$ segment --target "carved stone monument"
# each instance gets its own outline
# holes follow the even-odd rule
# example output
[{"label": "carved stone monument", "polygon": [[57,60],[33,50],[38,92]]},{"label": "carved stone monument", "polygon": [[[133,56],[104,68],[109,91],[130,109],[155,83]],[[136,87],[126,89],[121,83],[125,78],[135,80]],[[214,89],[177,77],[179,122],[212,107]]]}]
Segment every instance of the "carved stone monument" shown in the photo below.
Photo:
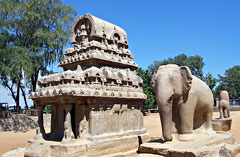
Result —
[{"label": "carved stone monument", "polygon": [[216,131],[226,131],[231,130],[232,117],[231,119],[230,114],[230,108],[229,99],[229,95],[227,91],[221,91],[220,94],[219,108],[219,112],[220,114],[219,118],[213,119],[213,129]]},{"label": "carved stone monument", "polygon": [[220,149],[226,144],[233,144],[235,139],[233,134],[224,132],[217,132],[213,131],[212,126],[213,104],[213,95],[209,87],[201,80],[193,75],[188,67],[184,66],[180,67],[176,65],[170,64],[166,65],[160,66],[153,76],[152,80],[158,106],[161,121],[163,138],[153,141],[141,144],[139,148],[140,153],[155,154],[169,157],[170,156],[219,156]]},{"label": "carved stone monument", "polygon": [[[138,139],[145,141],[149,139],[148,133],[143,127],[143,116],[141,112],[141,108],[146,96],[141,88],[143,81],[136,73],[137,65],[132,60],[133,57],[131,52],[128,48],[127,35],[123,29],[117,26],[89,14],[77,17],[74,23],[71,32],[71,43],[75,47],[66,49],[64,53],[65,57],[58,65],[63,68],[64,72],[52,74],[38,79],[38,89],[30,94],[30,97],[38,107],[38,120],[40,132],[45,140],[29,140],[25,155],[31,156],[31,153],[36,155],[36,152],[32,153],[32,148],[41,145],[39,154],[44,152],[46,156],[79,155],[100,155],[130,150],[138,147]],[[43,112],[44,106],[50,104],[52,109],[51,132],[46,134],[43,123]]]},{"label": "carved stone monument", "polygon": [[220,119],[221,119],[225,118],[230,117],[230,108],[229,99],[229,95],[227,91],[221,91],[220,94],[219,110],[220,114]]}]

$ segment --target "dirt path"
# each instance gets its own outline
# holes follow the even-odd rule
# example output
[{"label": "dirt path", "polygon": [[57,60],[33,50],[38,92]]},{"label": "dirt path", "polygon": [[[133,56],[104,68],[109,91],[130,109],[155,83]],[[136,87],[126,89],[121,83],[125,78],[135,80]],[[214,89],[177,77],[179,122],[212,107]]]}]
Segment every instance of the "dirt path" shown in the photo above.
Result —
[{"label": "dirt path", "polygon": [[[35,135],[35,129],[24,132],[16,132],[12,131],[8,132],[0,132],[0,156],[6,152],[10,151],[11,150],[23,147],[27,146],[26,145],[27,140],[31,138]],[[151,137],[161,137],[161,127],[159,115],[158,113],[154,113],[147,116],[145,116],[144,119],[144,125]],[[240,141],[240,111],[234,111],[230,113],[233,120],[232,123],[232,130],[228,132],[234,133],[236,138],[236,141]],[[220,117],[218,112],[214,112],[214,118]],[[131,157],[134,156],[138,156],[136,155],[130,155]],[[49,130],[49,128],[45,130],[48,132]]]}]

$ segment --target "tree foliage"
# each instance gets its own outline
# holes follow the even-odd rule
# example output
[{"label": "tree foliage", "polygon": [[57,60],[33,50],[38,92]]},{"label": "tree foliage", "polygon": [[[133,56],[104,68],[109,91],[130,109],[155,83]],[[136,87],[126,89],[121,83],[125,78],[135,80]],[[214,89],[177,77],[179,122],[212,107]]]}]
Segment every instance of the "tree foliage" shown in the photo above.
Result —
[{"label": "tree foliage", "polygon": [[240,66],[238,65],[237,65],[225,71],[224,76],[219,75],[219,85],[216,89],[217,94],[219,95],[219,93],[223,90],[227,90],[229,94],[230,99],[239,99],[240,97]]},{"label": "tree foliage", "polygon": [[[69,6],[65,5],[59,0],[0,0],[0,45],[1,43],[0,52],[0,61],[3,66],[0,69],[1,78],[5,78],[0,83],[5,87],[9,89],[7,83],[17,92],[10,92],[19,95],[19,91],[20,87],[29,87],[31,91],[35,91],[39,75],[43,75],[48,73],[47,68],[63,57],[63,47],[67,44],[70,34],[71,25],[76,14],[76,10]],[[21,82],[25,78],[25,83]]]},{"label": "tree foliage", "polygon": [[211,73],[207,73],[205,76],[204,78],[203,76],[203,81],[208,85],[211,90],[213,94],[214,98],[218,97],[218,96],[214,87],[215,87],[218,81],[218,79],[214,78]]},{"label": "tree foliage", "polygon": [[[25,93],[24,86],[22,82],[22,67],[23,63],[21,59],[22,56],[15,52],[7,53],[1,53],[1,50],[0,52],[0,70],[1,74],[0,77],[0,81],[1,85],[2,85],[10,91],[10,94],[16,103],[17,109],[19,109],[20,90],[23,92],[21,93]],[[24,99],[26,102],[26,98],[24,94]],[[25,106],[27,106],[27,104],[25,101]]]},{"label": "tree foliage", "polygon": [[203,79],[203,80],[209,87],[212,91],[213,91],[213,90],[216,85],[216,83],[219,81],[217,79],[213,77],[211,73],[207,73],[209,74],[206,74],[204,78]]},{"label": "tree foliage", "polygon": [[142,68],[138,68],[137,71],[137,75],[141,77],[143,80],[143,90],[146,95],[147,95],[147,99],[145,100],[143,106],[144,104],[144,108],[148,109],[149,108],[154,108],[156,105],[155,101],[155,97],[152,85],[151,84],[152,74],[149,73],[148,70],[143,70]]},{"label": "tree foliage", "polygon": [[169,64],[175,64],[179,66],[188,66],[190,69],[192,73],[192,74],[201,79],[203,79],[203,72],[202,70],[204,65],[203,58],[198,55],[192,56],[188,56],[184,54],[179,54],[181,55],[176,56],[173,58],[164,59],[163,61],[154,61],[154,63],[149,66],[148,69],[150,73],[154,73],[158,68],[159,66]]}]

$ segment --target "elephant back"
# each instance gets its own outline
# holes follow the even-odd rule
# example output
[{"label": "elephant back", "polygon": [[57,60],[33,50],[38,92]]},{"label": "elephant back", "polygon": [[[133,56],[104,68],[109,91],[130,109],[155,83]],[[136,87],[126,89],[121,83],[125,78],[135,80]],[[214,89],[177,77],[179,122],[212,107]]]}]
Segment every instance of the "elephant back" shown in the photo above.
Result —
[{"label": "elephant back", "polygon": [[221,91],[220,94],[220,100],[225,100],[229,101],[229,95],[227,91]]}]

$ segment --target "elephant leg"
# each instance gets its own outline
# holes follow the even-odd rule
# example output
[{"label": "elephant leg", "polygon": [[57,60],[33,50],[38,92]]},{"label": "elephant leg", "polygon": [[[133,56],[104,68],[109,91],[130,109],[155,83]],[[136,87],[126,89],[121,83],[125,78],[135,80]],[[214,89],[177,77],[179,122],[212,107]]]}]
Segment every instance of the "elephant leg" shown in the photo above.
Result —
[{"label": "elephant leg", "polygon": [[204,126],[207,131],[213,131],[212,128],[212,122],[213,112],[212,111],[208,111],[205,115],[205,120],[204,118],[205,121]]},{"label": "elephant leg", "polygon": [[226,112],[228,112],[226,108],[224,110],[224,118],[229,117],[227,115],[229,114]]},{"label": "elephant leg", "polygon": [[173,121],[172,126],[172,133],[177,133],[178,132],[179,124],[179,114],[178,101],[173,101],[172,114],[172,123]]},{"label": "elephant leg", "polygon": [[229,108],[227,109],[228,117],[230,117],[230,109]]},{"label": "elephant leg", "polygon": [[221,120],[223,117],[223,108],[221,107],[221,103],[219,107],[220,115]]},{"label": "elephant leg", "polygon": [[194,133],[193,135],[193,125],[194,113],[194,109],[192,105],[185,104],[181,104],[179,110],[179,123],[180,121],[178,133],[179,133],[178,139],[181,141],[191,141],[197,138]]},{"label": "elephant leg", "polygon": [[181,104],[179,110],[179,119],[180,117],[179,122],[180,122],[179,131],[180,134],[189,134],[193,133],[193,121],[194,113],[194,109],[192,105],[185,104]]}]

